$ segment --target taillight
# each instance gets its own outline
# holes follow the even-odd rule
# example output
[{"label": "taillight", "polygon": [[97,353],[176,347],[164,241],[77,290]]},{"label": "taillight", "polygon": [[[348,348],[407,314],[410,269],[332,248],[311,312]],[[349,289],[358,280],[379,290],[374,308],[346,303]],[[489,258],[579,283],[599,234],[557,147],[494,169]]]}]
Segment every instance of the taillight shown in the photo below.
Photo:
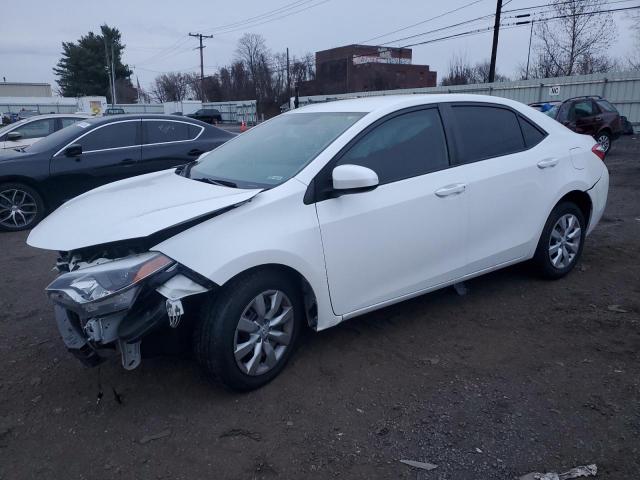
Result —
[{"label": "taillight", "polygon": [[606,153],[604,149],[600,143],[595,143],[597,144],[594,144],[591,150],[594,154],[598,156],[602,161],[604,161]]}]

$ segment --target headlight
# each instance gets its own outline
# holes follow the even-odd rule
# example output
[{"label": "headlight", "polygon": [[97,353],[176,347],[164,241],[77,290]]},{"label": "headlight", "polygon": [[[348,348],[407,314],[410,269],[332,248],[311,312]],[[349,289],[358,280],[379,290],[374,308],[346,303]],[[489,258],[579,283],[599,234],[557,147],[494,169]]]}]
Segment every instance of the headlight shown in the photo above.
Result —
[{"label": "headlight", "polygon": [[[88,311],[101,310],[103,305],[108,304],[112,307],[112,311],[125,308],[132,303],[137,292],[133,287],[143,280],[166,268],[175,262],[169,258],[159,253],[153,252],[146,253],[108,262],[61,275],[48,286],[46,290],[51,298],[61,300],[61,294],[65,295]],[[86,305],[91,303],[93,307]],[[91,302],[96,302],[95,306]]]}]

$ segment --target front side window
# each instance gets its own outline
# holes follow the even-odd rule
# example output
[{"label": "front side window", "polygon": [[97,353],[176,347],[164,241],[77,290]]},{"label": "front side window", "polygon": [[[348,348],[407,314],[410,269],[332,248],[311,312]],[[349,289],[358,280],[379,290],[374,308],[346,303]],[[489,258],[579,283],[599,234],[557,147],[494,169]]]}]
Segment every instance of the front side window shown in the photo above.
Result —
[{"label": "front side window", "polygon": [[223,180],[231,182],[241,188],[269,188],[283,183],[300,171],[347,129],[366,114],[358,112],[311,112],[284,114],[254,128],[211,151],[189,170],[187,174],[190,178],[206,180]]},{"label": "front side window", "polygon": [[181,122],[153,120],[154,121],[144,121],[143,126],[145,133],[145,144],[150,144],[171,142],[192,140],[200,133],[202,127],[192,125],[185,122]]},{"label": "front side window", "polygon": [[449,165],[446,143],[442,123],[437,109],[432,108],[407,113],[391,118],[369,132],[362,138],[341,157],[337,165],[351,164],[363,166],[371,169],[377,173],[380,185],[425,174],[429,172],[445,168]]},{"label": "front side window", "polygon": [[97,129],[80,138],[77,143],[81,144],[84,152],[99,150],[128,147],[139,145],[139,130],[140,120],[130,121],[113,123]]},{"label": "front side window", "polygon": [[55,119],[43,119],[27,123],[11,131],[17,132],[22,135],[21,139],[41,138],[45,137],[54,132],[54,125]]},{"label": "front side window", "polygon": [[525,146],[523,137],[516,114],[508,109],[490,106],[462,105],[452,105],[454,119],[458,129],[460,162],[467,163],[478,161],[483,159],[511,154],[524,150]]}]

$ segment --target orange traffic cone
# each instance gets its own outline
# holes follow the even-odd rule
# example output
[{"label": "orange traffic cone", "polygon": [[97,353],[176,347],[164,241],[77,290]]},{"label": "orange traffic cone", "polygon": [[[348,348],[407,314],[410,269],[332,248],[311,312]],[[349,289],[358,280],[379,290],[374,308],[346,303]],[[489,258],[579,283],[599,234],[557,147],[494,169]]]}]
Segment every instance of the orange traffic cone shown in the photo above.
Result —
[{"label": "orange traffic cone", "polygon": [[241,123],[240,130],[241,132],[245,132],[247,129],[247,127],[245,122],[244,119]]}]

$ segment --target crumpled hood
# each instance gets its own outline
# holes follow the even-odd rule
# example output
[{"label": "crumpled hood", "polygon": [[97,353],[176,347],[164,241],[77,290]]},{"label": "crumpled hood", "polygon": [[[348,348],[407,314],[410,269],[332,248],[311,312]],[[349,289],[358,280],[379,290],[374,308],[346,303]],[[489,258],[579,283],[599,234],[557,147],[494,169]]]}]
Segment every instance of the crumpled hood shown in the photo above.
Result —
[{"label": "crumpled hood", "polygon": [[159,231],[236,204],[249,200],[262,190],[258,189],[247,190],[213,185],[189,179],[176,174],[173,169],[139,176],[116,182],[94,189],[65,203],[46,218],[31,231],[26,243],[34,247],[52,250],[65,251],[122,240],[145,237]]}]

